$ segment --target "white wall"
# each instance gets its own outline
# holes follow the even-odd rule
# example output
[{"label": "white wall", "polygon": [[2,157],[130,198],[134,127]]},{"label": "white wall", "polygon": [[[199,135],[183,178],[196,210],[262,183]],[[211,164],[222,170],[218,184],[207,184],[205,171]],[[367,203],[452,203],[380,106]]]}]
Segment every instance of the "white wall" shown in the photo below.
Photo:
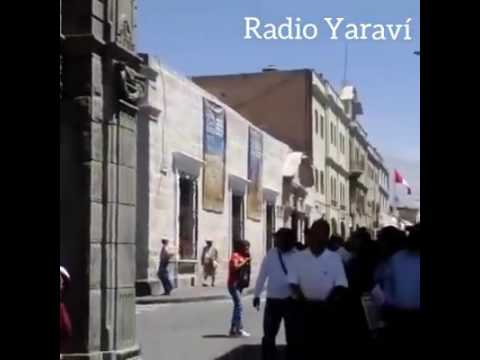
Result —
[{"label": "white wall", "polygon": [[[248,149],[248,128],[250,124],[239,114],[187,79],[163,67],[158,66],[157,93],[159,106],[162,111],[157,121],[150,121],[150,189],[149,222],[149,277],[155,279],[162,237],[169,239],[178,250],[177,197],[175,165],[173,159],[173,152],[182,152],[194,158],[203,159],[203,97],[222,105],[226,111],[227,132],[226,161],[225,204],[223,215],[203,210],[203,179],[201,170],[198,179],[198,255],[206,239],[211,239],[219,251],[220,263],[218,283],[226,282],[227,262],[231,251],[230,226],[230,202],[231,192],[228,181],[229,173],[247,179]],[[276,205],[280,205],[282,188],[282,170],[287,154],[291,151],[288,146],[264,133],[263,185],[279,192]],[[253,260],[253,269],[254,277],[265,251],[265,231],[264,217],[258,222],[250,220],[245,215],[245,238],[250,241]],[[281,226],[280,219],[276,220],[277,227]]]}]

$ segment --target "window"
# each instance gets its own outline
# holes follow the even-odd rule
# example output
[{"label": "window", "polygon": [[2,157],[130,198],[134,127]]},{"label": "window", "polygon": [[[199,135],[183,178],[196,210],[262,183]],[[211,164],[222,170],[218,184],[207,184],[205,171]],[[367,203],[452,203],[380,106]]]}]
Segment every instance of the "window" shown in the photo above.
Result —
[{"label": "window", "polygon": [[356,147],[355,152],[355,159],[358,163],[359,159],[359,151],[358,147]]},{"label": "window", "polygon": [[333,121],[330,125],[331,140],[331,144],[334,145],[334,128]]},{"label": "window", "polygon": [[321,137],[323,140],[324,136],[324,118],[325,117],[321,116],[320,129],[321,133]]},{"label": "window", "polygon": [[179,254],[181,259],[196,259],[197,253],[197,203],[197,183],[195,179],[193,179],[187,175],[181,175],[179,181],[179,200],[180,204],[179,211]]},{"label": "window", "polygon": [[324,173],[322,170],[320,173],[320,182],[321,194],[324,194]]},{"label": "window", "polygon": [[315,169],[315,188],[318,193],[319,190],[319,174],[317,169]]},{"label": "window", "polygon": [[267,202],[266,209],[266,249],[267,251],[273,247],[274,245],[273,236],[275,229],[275,208],[274,204],[268,203]]},{"label": "window", "polygon": [[331,199],[333,202],[334,198],[334,180],[332,176],[331,178]]},{"label": "window", "polygon": [[318,120],[318,112],[319,111],[315,110],[315,133],[318,134],[318,125],[319,127]]},{"label": "window", "polygon": [[232,246],[235,241],[244,239],[244,196],[240,195],[232,194],[232,229],[231,227],[232,233]]}]

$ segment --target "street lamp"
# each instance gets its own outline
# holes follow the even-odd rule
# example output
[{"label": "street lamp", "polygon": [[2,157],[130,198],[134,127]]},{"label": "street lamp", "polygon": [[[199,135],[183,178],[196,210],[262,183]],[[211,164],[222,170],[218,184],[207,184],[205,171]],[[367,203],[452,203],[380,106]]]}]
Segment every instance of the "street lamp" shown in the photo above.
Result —
[{"label": "street lamp", "polygon": [[415,51],[414,54],[418,56],[420,56],[420,51]]}]

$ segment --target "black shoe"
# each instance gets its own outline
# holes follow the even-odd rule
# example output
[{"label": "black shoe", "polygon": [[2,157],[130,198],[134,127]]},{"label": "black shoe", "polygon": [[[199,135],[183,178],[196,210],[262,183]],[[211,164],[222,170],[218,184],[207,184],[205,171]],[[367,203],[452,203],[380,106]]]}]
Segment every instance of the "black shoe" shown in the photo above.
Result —
[{"label": "black shoe", "polygon": [[161,295],[164,296],[169,296],[171,292],[165,292]]}]

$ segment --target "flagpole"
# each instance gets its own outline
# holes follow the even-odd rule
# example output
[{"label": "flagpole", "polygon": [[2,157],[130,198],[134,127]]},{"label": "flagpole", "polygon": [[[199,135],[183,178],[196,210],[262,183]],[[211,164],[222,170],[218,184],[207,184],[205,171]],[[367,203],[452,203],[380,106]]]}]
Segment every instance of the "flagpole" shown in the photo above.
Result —
[{"label": "flagpole", "polygon": [[397,183],[396,178],[394,173],[393,192],[394,190],[394,217],[396,218],[397,222],[397,226],[400,226],[400,224],[398,212],[398,204],[397,187]]}]

